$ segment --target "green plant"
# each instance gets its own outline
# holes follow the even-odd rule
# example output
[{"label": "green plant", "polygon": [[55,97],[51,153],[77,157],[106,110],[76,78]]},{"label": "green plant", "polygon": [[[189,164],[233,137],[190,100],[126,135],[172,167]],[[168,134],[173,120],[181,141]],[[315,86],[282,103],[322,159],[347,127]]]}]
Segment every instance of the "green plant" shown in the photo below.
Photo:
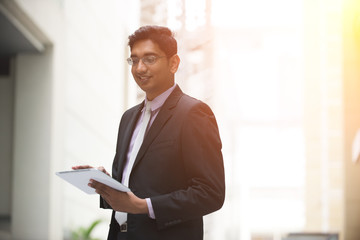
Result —
[{"label": "green plant", "polygon": [[71,239],[74,240],[101,240],[97,238],[93,238],[92,239],[91,234],[93,230],[98,224],[102,222],[102,220],[98,219],[100,220],[94,220],[96,221],[92,222],[90,226],[86,228],[84,227],[80,227],[77,229],[72,231],[71,235]]}]

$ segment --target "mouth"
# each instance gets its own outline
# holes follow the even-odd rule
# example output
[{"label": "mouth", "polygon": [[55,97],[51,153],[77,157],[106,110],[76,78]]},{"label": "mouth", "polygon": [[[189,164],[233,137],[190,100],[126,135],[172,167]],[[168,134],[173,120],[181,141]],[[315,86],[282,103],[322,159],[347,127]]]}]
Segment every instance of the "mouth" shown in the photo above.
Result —
[{"label": "mouth", "polygon": [[139,81],[139,82],[144,83],[148,81],[150,81],[148,80],[152,77],[148,76],[137,76],[137,77]]}]

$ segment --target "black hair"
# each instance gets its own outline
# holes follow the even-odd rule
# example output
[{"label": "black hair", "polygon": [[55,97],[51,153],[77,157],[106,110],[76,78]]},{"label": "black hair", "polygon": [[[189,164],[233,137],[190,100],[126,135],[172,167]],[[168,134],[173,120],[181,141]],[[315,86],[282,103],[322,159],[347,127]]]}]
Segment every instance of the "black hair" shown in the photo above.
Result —
[{"label": "black hair", "polygon": [[172,31],[169,28],[160,26],[148,25],[149,26],[145,26],[141,27],[128,37],[129,41],[128,44],[131,50],[134,44],[138,41],[143,40],[147,40],[147,39],[151,40],[159,46],[159,47],[166,55],[169,58],[175,54],[177,54],[177,42]]}]

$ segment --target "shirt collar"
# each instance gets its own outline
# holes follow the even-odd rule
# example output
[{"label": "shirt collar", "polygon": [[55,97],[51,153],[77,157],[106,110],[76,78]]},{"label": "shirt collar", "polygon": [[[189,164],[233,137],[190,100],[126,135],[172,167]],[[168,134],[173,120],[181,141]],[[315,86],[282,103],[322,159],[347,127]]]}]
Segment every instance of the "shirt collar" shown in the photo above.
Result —
[{"label": "shirt collar", "polygon": [[[166,100],[175,88],[176,86],[176,82],[174,85],[158,96],[151,101],[151,111],[155,111],[160,108],[164,104]],[[146,97],[145,99],[145,106],[148,101]]]}]

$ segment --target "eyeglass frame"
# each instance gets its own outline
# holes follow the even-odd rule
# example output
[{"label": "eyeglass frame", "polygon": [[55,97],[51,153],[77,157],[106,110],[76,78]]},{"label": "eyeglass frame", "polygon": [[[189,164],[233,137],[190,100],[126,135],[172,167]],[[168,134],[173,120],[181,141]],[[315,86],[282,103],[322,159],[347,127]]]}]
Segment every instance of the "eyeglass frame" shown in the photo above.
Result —
[{"label": "eyeglass frame", "polygon": [[[140,58],[136,57],[134,57],[138,59],[139,60],[135,62],[132,57],[130,57],[126,59],[128,64],[131,66],[136,66],[138,63],[139,65],[140,59],[144,65],[149,66],[147,65],[152,65],[156,63],[158,59],[165,57],[168,57],[166,56],[160,56],[152,54],[153,55],[147,55],[143,57]],[[145,61],[144,63],[144,59],[149,58],[151,58],[154,57],[154,61],[153,62],[149,62],[145,60]]]}]

